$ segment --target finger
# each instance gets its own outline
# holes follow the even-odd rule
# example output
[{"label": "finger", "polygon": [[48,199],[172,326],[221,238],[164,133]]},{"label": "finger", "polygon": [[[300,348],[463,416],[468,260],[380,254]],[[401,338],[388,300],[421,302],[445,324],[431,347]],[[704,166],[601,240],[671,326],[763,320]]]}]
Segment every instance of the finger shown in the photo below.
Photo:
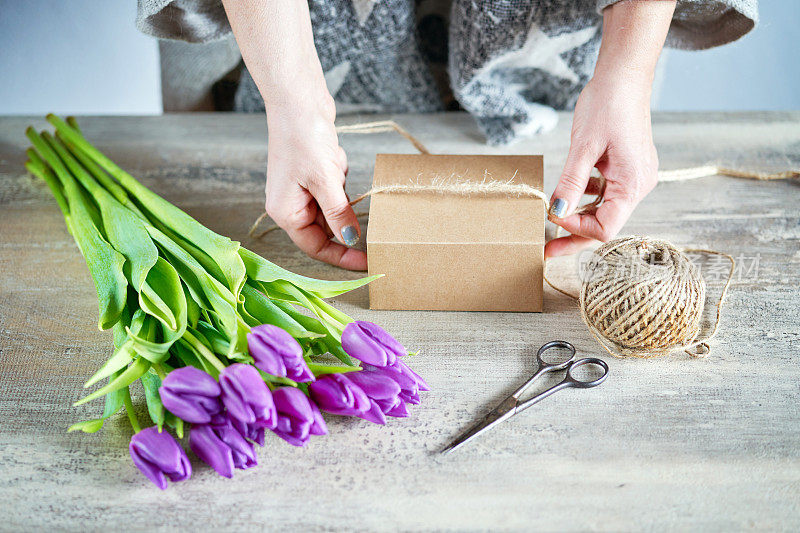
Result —
[{"label": "finger", "polygon": [[601,204],[595,213],[585,214],[576,214],[557,220],[557,224],[570,233],[576,235],[605,242],[614,238],[625,224],[633,210],[634,203],[625,198],[613,198],[605,201]]},{"label": "finger", "polygon": [[351,270],[367,270],[367,258],[365,252],[344,246],[329,239],[324,230],[318,224],[314,223],[301,228],[286,228],[287,233],[294,243],[310,257],[330,264]]},{"label": "finger", "polygon": [[[592,176],[589,180],[583,195],[595,198],[584,199],[583,196],[579,201],[576,209],[579,210],[585,206],[593,202],[604,193],[604,179],[598,176]],[[557,223],[561,220],[551,216],[550,220]]]},{"label": "finger", "polygon": [[340,145],[338,148],[338,156],[337,163],[339,167],[346,176],[349,170],[348,165],[347,157],[345,151]]},{"label": "finger", "polygon": [[601,155],[600,151],[588,147],[584,144],[579,145],[573,142],[558,184],[551,198],[551,206],[550,210],[551,220],[568,216],[575,211],[586,188],[589,181],[591,171]]},{"label": "finger", "polygon": [[571,235],[550,240],[545,246],[545,258],[557,257],[574,254],[597,242],[593,239],[588,238],[577,235]]},{"label": "finger", "polygon": [[323,229],[329,240],[335,237],[332,231],[325,220],[324,216],[319,208],[317,212],[315,219],[315,223]]},{"label": "finger", "polygon": [[360,228],[354,212],[349,203],[342,184],[344,180],[342,174],[341,179],[336,180],[321,178],[309,182],[308,190],[316,200],[324,216],[325,220],[335,235],[344,243],[349,246],[354,246],[360,238]]}]

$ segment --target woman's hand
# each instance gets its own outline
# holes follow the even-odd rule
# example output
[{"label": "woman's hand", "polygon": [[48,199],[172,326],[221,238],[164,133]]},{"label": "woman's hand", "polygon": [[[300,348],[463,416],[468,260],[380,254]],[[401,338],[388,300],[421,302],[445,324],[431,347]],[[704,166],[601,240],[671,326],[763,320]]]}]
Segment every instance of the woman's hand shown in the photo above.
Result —
[{"label": "woman's hand", "polygon": [[[610,240],[619,232],[637,205],[656,185],[658,161],[651,130],[650,107],[651,89],[656,63],[665,39],[675,5],[674,0],[651,0],[647,1],[617,3],[604,10],[603,40],[594,76],[581,93],[574,112],[570,149],[562,175],[551,199],[550,219],[572,235],[551,240],[545,247],[545,257],[573,254],[593,242]],[[582,195],[599,193],[596,182],[589,177],[594,167],[606,178],[604,201],[595,212],[576,214]]]},{"label": "woman's hand", "polygon": [[345,154],[339,144],[334,124],[335,104],[327,89],[321,65],[314,44],[308,2],[301,1],[223,0],[224,7],[244,60],[265,102],[269,133],[266,190],[266,211],[300,248],[313,258],[349,269],[367,270],[366,253],[348,248],[331,239],[336,237],[349,246],[356,244],[360,236],[359,226],[344,190],[347,162]]},{"label": "woman's hand", "polygon": [[[649,87],[639,87],[634,83],[616,79],[607,80],[594,78],[582,91],[575,108],[569,155],[551,204],[550,219],[572,235],[551,240],[546,246],[545,252],[548,257],[573,254],[596,240],[605,241],[612,239],[621,229],[637,205],[656,185],[658,160],[651,132],[649,104],[650,92]],[[572,214],[580,206],[582,194],[598,194],[598,183],[589,179],[592,168],[597,168],[606,180],[603,202],[594,213]]]},{"label": "woman's hand", "polygon": [[288,113],[274,108],[267,112],[269,127],[266,192],[266,211],[300,248],[312,258],[352,270],[367,270],[366,254],[362,251],[346,247],[332,240],[334,236],[349,246],[356,245],[360,236],[359,224],[343,189],[348,166],[345,153],[339,145],[334,123],[335,111],[332,97],[316,99],[325,103],[321,107],[299,104],[285,107]]}]

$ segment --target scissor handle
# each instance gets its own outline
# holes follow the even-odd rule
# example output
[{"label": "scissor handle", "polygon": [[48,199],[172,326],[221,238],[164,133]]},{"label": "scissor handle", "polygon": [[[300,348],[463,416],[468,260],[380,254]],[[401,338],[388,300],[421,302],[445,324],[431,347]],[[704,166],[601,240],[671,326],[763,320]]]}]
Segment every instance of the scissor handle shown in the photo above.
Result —
[{"label": "scissor handle", "polygon": [[[563,383],[569,383],[569,386],[580,388],[587,388],[594,387],[602,383],[606,378],[609,372],[609,368],[606,362],[597,358],[583,358],[572,363],[569,367]],[[593,364],[601,367],[603,371],[601,375],[591,380],[582,380],[574,375],[574,370],[588,364]]]},{"label": "scissor handle", "polygon": [[[537,360],[540,371],[546,368],[546,372],[563,370],[573,364],[576,356],[576,349],[571,343],[561,340],[554,340],[543,345],[537,352]],[[544,360],[543,357],[548,351],[555,348],[564,348],[571,354],[565,361],[557,363],[550,363]]]},{"label": "scissor handle", "polygon": [[[602,360],[595,358],[585,358],[576,361],[571,364],[564,379],[559,383],[531,398],[518,403],[515,410],[515,414],[521,412],[558,391],[567,388],[588,388],[596,386],[600,384],[606,379],[609,369],[608,365]],[[587,381],[580,379],[573,374],[574,369],[587,364],[595,364],[603,369],[602,375],[594,379]]]},{"label": "scissor handle", "polygon": [[[576,351],[573,345],[567,341],[555,340],[547,343],[540,347],[537,353],[537,363],[538,367],[535,373],[531,376],[529,380],[519,387],[512,395],[513,398],[519,399],[529,387],[543,375],[547,373],[564,370],[574,363],[576,355]],[[546,352],[555,348],[563,348],[568,351],[569,356],[566,360],[556,363],[547,362],[543,358]]]}]

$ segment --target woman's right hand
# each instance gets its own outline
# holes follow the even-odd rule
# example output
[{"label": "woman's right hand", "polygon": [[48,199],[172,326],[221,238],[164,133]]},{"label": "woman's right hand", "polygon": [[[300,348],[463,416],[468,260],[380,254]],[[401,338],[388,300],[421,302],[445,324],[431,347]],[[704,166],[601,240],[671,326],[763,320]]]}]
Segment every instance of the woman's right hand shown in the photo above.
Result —
[{"label": "woman's right hand", "polygon": [[360,239],[360,228],[344,191],[347,163],[345,153],[339,145],[334,123],[335,107],[333,99],[327,89],[322,68],[315,48],[308,5],[306,1],[223,0],[224,7],[244,60],[265,102],[269,134],[266,189],[266,211],[300,248],[313,258],[352,270],[366,270],[367,261],[365,252],[346,247],[332,240],[333,235],[351,247]]},{"label": "woman's right hand", "polygon": [[[367,260],[365,252],[351,248],[360,239],[360,227],[344,190],[348,165],[345,153],[339,144],[334,124],[335,108],[332,97],[326,91],[319,98],[268,108],[267,113],[269,131],[266,188],[266,212],[288,235],[297,246],[312,258],[351,270],[367,270]],[[334,236],[347,246],[334,241]]]}]

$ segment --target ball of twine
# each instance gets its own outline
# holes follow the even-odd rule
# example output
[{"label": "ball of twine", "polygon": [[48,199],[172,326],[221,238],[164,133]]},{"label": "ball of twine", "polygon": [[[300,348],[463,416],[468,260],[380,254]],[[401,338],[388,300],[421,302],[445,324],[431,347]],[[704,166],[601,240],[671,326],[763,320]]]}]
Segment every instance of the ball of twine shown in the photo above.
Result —
[{"label": "ball of twine", "polygon": [[594,252],[585,271],[579,297],[580,307],[583,319],[601,343],[614,355],[603,340],[610,341],[623,356],[651,357],[665,354],[677,348],[687,349],[702,343],[695,342],[699,332],[706,291],[705,282],[687,255],[666,241],[644,237],[627,237],[608,242]]}]

